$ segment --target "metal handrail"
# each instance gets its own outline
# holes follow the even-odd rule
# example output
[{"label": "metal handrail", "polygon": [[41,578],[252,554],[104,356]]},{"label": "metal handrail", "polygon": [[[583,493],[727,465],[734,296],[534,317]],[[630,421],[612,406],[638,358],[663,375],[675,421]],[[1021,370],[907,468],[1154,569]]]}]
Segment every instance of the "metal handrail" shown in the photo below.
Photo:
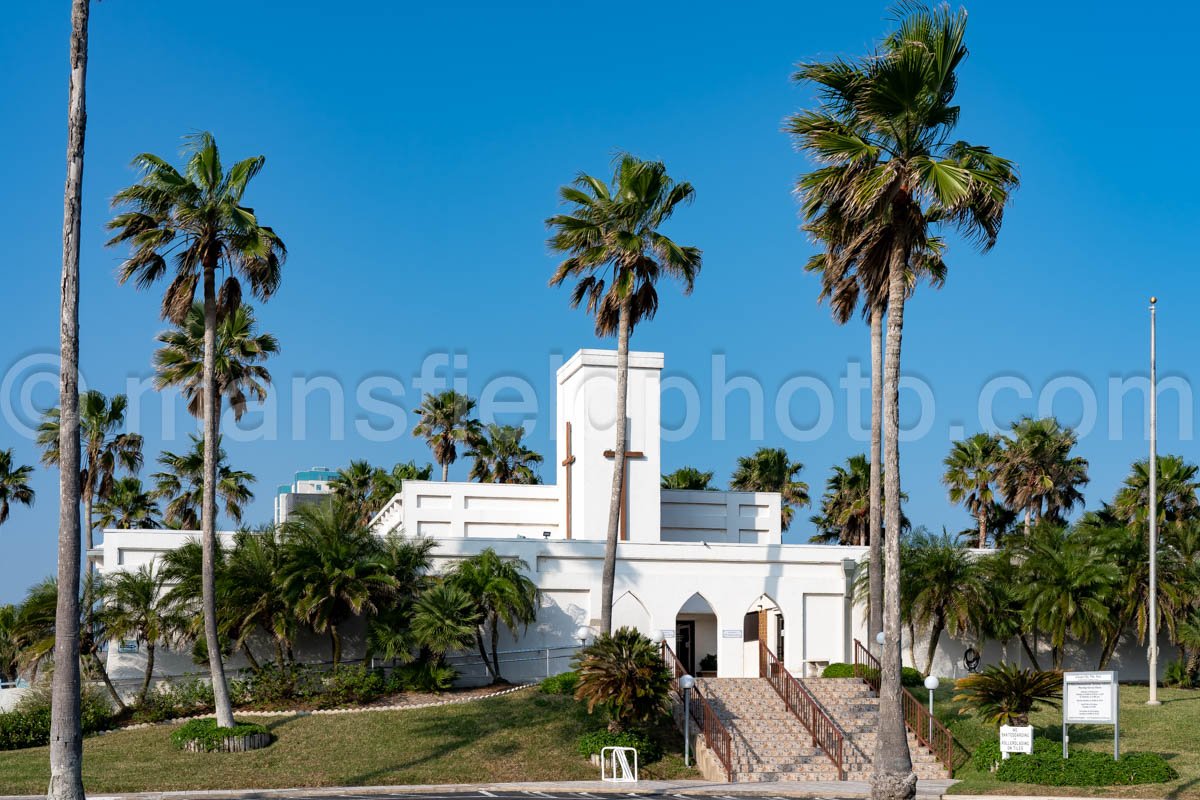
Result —
[{"label": "metal handrail", "polygon": [[[954,770],[954,739],[948,728],[929,712],[927,708],[906,688],[901,685],[901,697],[904,721],[908,729],[912,731],[919,742],[933,753],[953,777]],[[880,689],[882,667],[878,659],[856,638],[854,656],[854,670],[856,677],[863,679],[877,694]]]},{"label": "metal handrail", "polygon": [[823,709],[809,690],[789,672],[764,642],[760,640],[760,676],[769,682],[793,714],[810,733],[814,747],[819,747],[830,759],[837,770],[839,780],[846,780],[843,757],[844,753],[844,734]]},{"label": "metal handrail", "polygon": [[[727,779],[732,780],[732,739],[728,730],[719,718],[697,684],[692,689],[692,696],[690,704],[691,713],[699,728],[703,732],[706,745],[715,755],[724,768]],[[672,687],[682,699],[682,690],[677,682],[687,671],[674,652],[665,641],[661,645],[662,659],[672,675]]]}]

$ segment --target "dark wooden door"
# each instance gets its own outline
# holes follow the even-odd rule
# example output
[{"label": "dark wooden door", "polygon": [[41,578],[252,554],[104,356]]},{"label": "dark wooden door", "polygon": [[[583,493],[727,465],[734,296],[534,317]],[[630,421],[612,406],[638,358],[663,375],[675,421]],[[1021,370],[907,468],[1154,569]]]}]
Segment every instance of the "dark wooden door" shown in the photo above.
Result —
[{"label": "dark wooden door", "polygon": [[688,674],[695,675],[695,622],[691,620],[677,621],[676,638],[676,650],[678,657]]}]

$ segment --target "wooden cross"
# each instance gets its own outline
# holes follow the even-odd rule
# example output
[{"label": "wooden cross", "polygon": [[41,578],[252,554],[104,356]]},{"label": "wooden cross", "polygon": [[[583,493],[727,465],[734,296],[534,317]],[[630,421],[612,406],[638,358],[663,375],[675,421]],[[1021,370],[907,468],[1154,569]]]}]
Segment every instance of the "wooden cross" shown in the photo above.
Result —
[{"label": "wooden cross", "polygon": [[[629,458],[645,458],[643,451],[626,451],[624,455],[621,496],[619,501],[620,539],[624,541],[628,540],[628,519],[627,498],[628,472]],[[611,459],[615,458],[616,452],[612,449],[603,451],[604,457]]]},{"label": "wooden cross", "polygon": [[561,463],[566,468],[565,475],[566,515],[565,521],[566,525],[566,539],[572,539],[572,465],[577,461],[572,452],[572,424],[568,421],[565,428],[565,435],[566,457]]}]

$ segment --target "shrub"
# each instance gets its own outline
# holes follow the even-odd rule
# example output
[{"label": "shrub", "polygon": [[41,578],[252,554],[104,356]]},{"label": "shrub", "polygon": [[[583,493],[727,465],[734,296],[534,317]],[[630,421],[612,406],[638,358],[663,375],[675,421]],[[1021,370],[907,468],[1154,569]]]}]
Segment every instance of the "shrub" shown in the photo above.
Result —
[{"label": "shrub", "polygon": [[245,704],[264,705],[277,705],[299,700],[307,700],[319,694],[321,687],[321,676],[306,666],[295,664],[282,668],[275,664],[264,664],[261,669],[248,677],[243,688]]},{"label": "shrub", "polygon": [[1032,755],[1012,754],[1008,760],[1002,760],[998,742],[993,740],[980,745],[972,756],[973,766],[983,771],[994,770],[995,778],[1008,782],[1057,786],[1113,786],[1168,782],[1178,777],[1177,773],[1159,754],[1139,752],[1124,753],[1116,762],[1108,753],[1080,749],[1072,750],[1069,759],[1062,759],[1060,742],[1035,738]]},{"label": "shrub", "polygon": [[901,671],[901,683],[905,686],[924,686],[924,677],[917,669],[910,667],[903,667]]},{"label": "shrub", "polygon": [[378,671],[371,670],[364,666],[343,666],[325,676],[319,695],[315,698],[318,706],[325,708],[346,705],[363,704],[375,700],[384,694],[386,687],[383,675]]},{"label": "shrub", "polygon": [[579,674],[574,671],[568,671],[545,678],[539,686],[541,693],[573,696],[579,681]]},{"label": "shrub", "polygon": [[1186,662],[1182,660],[1175,660],[1166,664],[1163,679],[1164,685],[1179,688],[1194,688],[1195,682]]},{"label": "shrub", "polygon": [[639,765],[650,763],[660,760],[663,754],[661,747],[650,738],[640,733],[632,731],[613,732],[606,730],[598,730],[583,735],[577,741],[577,748],[580,754],[586,757],[599,754],[604,747],[614,746],[621,747],[634,747],[638,752]]},{"label": "shrub", "polygon": [[50,710],[46,708],[30,712],[16,711],[0,713],[0,751],[48,745],[50,738]]},{"label": "shrub", "polygon": [[437,694],[451,689],[458,674],[453,667],[434,661],[405,665],[394,670],[388,681],[389,691],[404,691]]},{"label": "shrub", "polygon": [[[14,710],[0,714],[0,751],[47,745],[50,740],[51,692],[48,682],[38,685],[22,698]],[[90,686],[83,686],[81,693],[81,727],[84,735],[111,728],[113,721],[113,713],[107,697],[101,692]]]},{"label": "shrub", "polygon": [[1062,673],[1051,671],[1043,672],[1031,669],[1021,669],[1011,664],[1001,664],[987,667],[984,672],[971,675],[957,681],[956,688],[958,692],[954,699],[965,703],[967,707],[992,724],[1001,725],[1028,725],[1029,713],[1043,704],[1057,707],[1062,695]]},{"label": "shrub", "polygon": [[610,730],[620,730],[632,724],[649,722],[667,713],[672,676],[663,663],[658,646],[634,628],[624,626],[611,635],[603,634],[576,656],[575,663],[580,679],[574,696],[586,703],[590,714],[599,706],[608,715]]},{"label": "shrub", "polygon": [[232,737],[263,734],[274,737],[265,726],[251,723],[237,723],[231,728],[220,728],[214,718],[189,720],[171,734],[171,739],[177,748],[183,749],[191,742],[196,742],[201,749],[207,752],[219,749],[223,740]]},{"label": "shrub", "polygon": [[848,678],[855,677],[854,665],[846,663],[836,662],[826,666],[822,673],[822,677],[829,678]]}]

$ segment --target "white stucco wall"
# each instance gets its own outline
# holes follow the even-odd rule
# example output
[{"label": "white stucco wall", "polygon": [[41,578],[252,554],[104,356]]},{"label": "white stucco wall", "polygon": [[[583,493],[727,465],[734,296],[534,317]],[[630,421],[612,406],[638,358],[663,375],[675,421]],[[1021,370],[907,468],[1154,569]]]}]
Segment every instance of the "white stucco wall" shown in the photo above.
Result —
[{"label": "white stucco wall", "polygon": [[772,493],[672,490],[660,490],[661,502],[661,541],[690,542],[781,544],[780,495]]}]

